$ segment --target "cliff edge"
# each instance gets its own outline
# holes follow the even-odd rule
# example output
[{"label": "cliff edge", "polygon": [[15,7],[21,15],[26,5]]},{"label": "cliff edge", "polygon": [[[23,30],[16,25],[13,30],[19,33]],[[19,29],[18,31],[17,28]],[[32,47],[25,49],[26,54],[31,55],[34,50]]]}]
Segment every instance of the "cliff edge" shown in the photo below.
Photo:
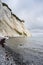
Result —
[{"label": "cliff edge", "polygon": [[26,29],[24,25],[24,21],[20,19],[14,14],[13,14],[11,9],[9,8],[7,4],[1,2],[1,0],[0,1],[0,36],[8,36],[12,37],[21,36],[26,36],[31,37],[31,36],[30,32]]}]

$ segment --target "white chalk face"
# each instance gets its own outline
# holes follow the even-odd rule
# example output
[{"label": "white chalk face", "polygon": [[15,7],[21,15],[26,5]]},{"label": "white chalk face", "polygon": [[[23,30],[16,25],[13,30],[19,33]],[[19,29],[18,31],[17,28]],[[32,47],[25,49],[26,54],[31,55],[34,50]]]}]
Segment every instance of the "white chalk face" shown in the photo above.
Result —
[{"label": "white chalk face", "polygon": [[[19,36],[31,36],[31,35],[28,30],[27,30],[22,22],[23,21],[18,18],[20,17],[16,17],[18,16],[12,14],[12,10],[11,12],[8,7],[5,3],[2,4],[1,2],[0,9],[0,35],[3,36],[8,36],[12,37]],[[1,19],[2,16],[2,21]],[[4,5],[3,6],[3,4],[4,4]],[[5,5],[7,6],[4,6]]]},{"label": "white chalk face", "polygon": [[[15,0],[17,1],[13,0],[14,1],[10,0],[1,0],[7,3],[9,5],[13,12],[17,14],[20,18],[25,20],[26,21],[26,25],[28,28],[35,29],[41,29],[42,28],[43,30],[43,0]],[[39,24],[39,25],[38,26],[38,24]]]},{"label": "white chalk face", "polygon": [[0,20],[2,17],[2,5],[0,1]]},{"label": "white chalk face", "polygon": [[[36,32],[41,33],[39,32],[43,33],[41,30],[43,30],[43,0],[12,0],[14,1],[10,0],[2,0],[2,1],[7,3],[14,13],[20,18],[25,20],[25,23],[26,27],[32,30],[36,30],[38,29],[38,31]],[[35,31],[33,31],[33,32],[34,32]]]}]

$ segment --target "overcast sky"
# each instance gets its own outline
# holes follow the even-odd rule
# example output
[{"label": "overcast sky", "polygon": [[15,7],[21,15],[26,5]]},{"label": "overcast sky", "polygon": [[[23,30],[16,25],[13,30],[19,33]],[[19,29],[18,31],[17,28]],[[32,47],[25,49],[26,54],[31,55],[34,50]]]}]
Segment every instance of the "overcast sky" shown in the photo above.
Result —
[{"label": "overcast sky", "polygon": [[26,21],[25,22],[25,23],[28,28],[32,30],[34,29],[39,30],[41,30],[43,33],[43,0],[1,0],[5,2],[6,2],[15,14],[20,18]]}]

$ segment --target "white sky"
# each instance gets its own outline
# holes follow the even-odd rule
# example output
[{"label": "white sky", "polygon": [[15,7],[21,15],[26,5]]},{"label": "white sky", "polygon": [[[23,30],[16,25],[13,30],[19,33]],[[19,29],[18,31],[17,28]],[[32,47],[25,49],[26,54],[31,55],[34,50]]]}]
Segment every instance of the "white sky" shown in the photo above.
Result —
[{"label": "white sky", "polygon": [[25,22],[25,23],[27,27],[31,30],[37,29],[35,30],[41,30],[42,33],[43,31],[42,32],[43,28],[43,0],[2,0],[2,1],[7,3],[14,13],[20,18],[26,21]]}]

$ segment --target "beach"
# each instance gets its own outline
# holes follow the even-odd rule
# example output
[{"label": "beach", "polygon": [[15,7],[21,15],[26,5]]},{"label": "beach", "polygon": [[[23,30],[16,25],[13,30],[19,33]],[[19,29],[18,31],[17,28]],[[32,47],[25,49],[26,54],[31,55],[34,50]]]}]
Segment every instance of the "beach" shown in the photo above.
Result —
[{"label": "beach", "polygon": [[0,65],[43,65],[43,39],[42,41],[43,38],[39,38],[37,37],[35,38],[27,38],[27,39],[26,43],[24,40],[25,44],[19,45],[19,53],[16,53],[18,52],[11,49],[11,48],[5,45],[4,49],[0,44]]}]

